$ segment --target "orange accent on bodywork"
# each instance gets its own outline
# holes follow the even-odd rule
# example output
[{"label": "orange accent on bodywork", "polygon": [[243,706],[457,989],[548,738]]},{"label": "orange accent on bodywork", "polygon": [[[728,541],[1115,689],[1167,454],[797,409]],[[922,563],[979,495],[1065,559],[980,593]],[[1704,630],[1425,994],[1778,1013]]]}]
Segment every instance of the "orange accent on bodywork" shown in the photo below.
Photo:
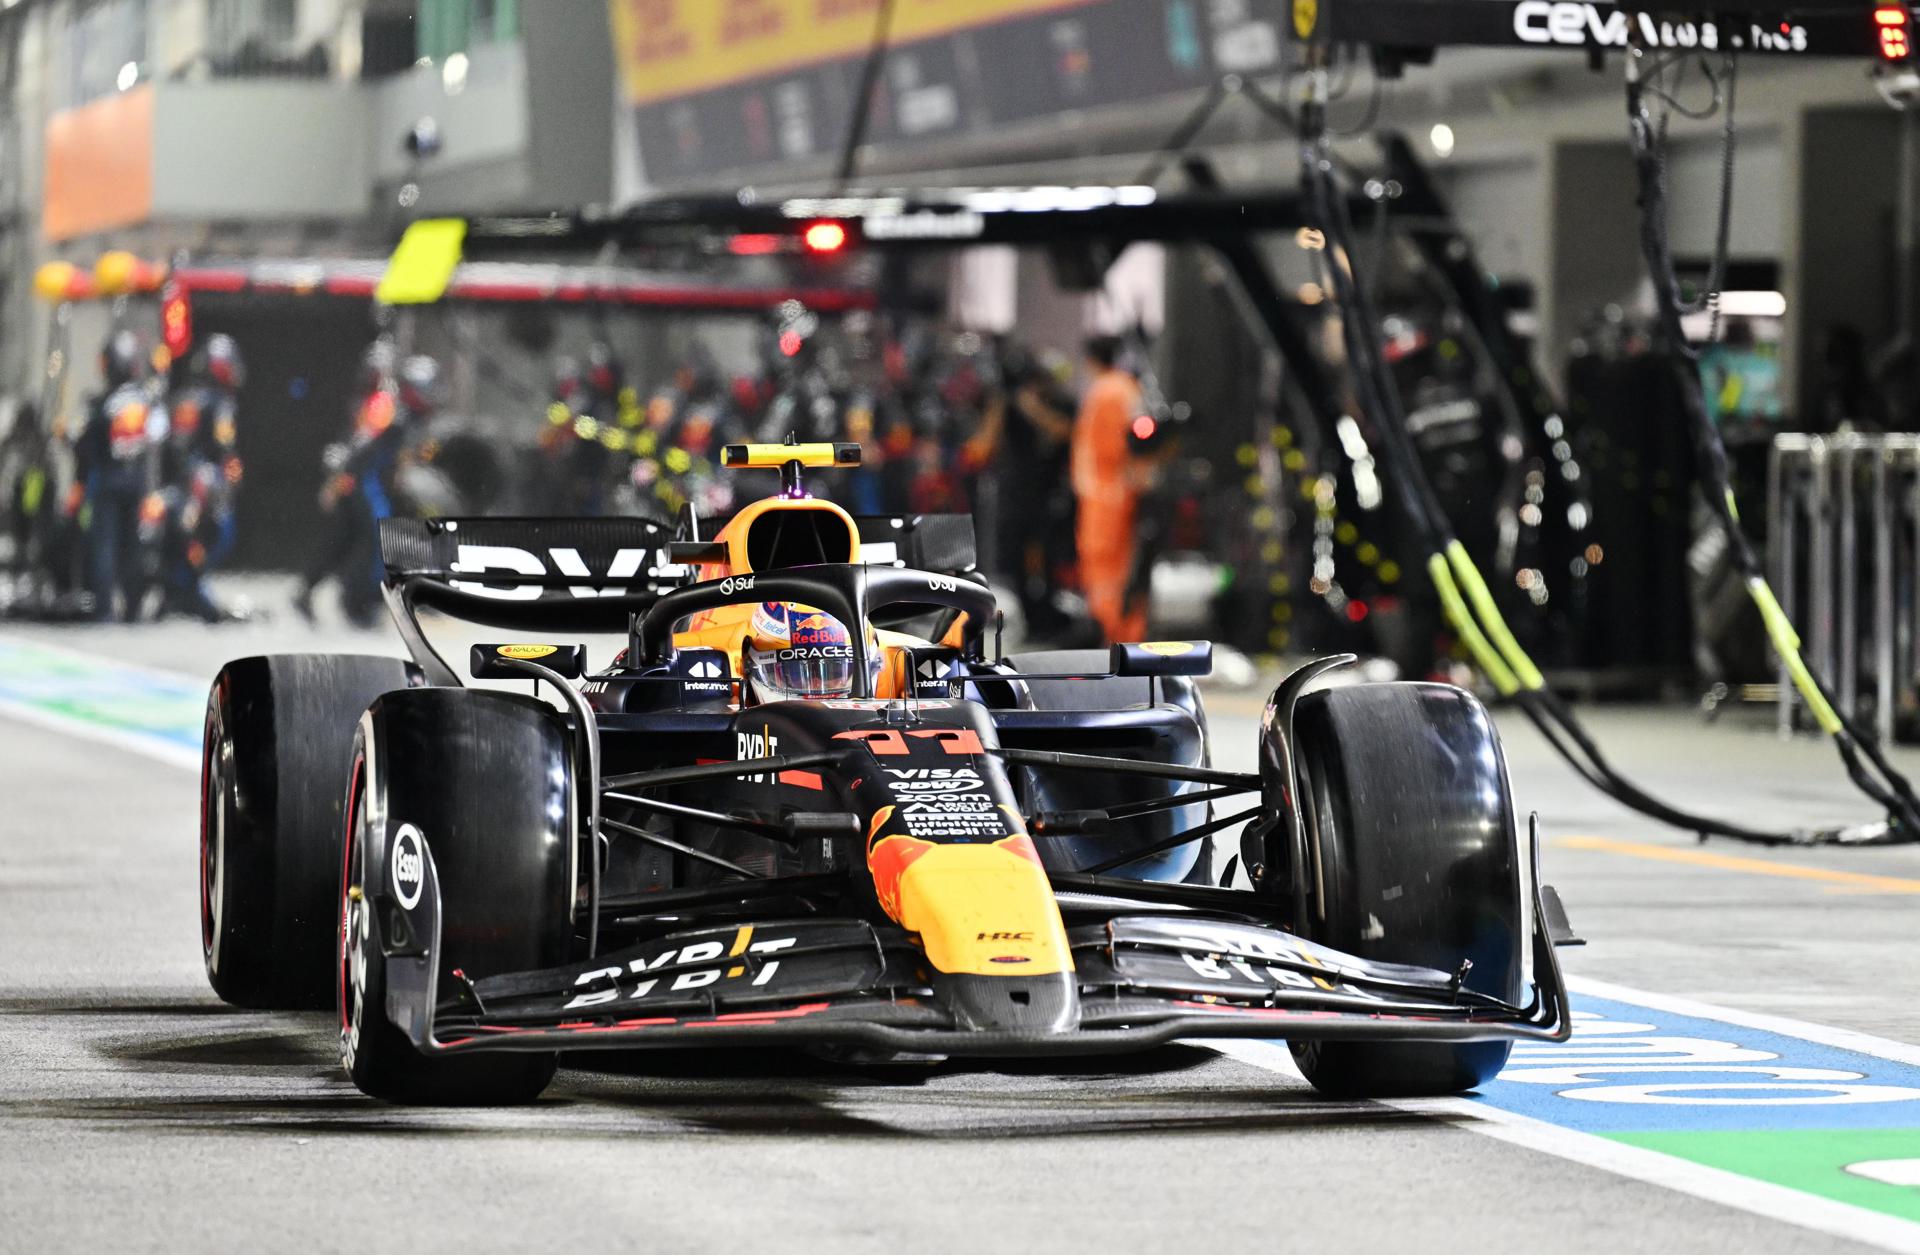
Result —
[{"label": "orange accent on bodywork", "polygon": [[694,616],[688,629],[674,634],[676,648],[714,648],[726,652],[731,676],[737,678],[743,675],[742,649],[751,627],[752,605],[737,605],[722,607]]},{"label": "orange accent on bodywork", "polygon": [[986,753],[977,733],[969,729],[942,729],[913,729],[907,734],[916,738],[936,740],[948,755],[975,756]]},{"label": "orange accent on bodywork", "polygon": [[824,499],[771,497],[750,503],[736,514],[715,538],[727,546],[728,556],[725,564],[707,564],[702,567],[701,579],[752,573],[754,569],[748,557],[747,538],[756,520],[770,514],[784,512],[806,512],[833,515],[846,527],[848,539],[847,561],[858,563],[860,551],[858,528],[850,514],[838,505]]},{"label": "orange accent on bodywork", "polygon": [[902,876],[915,862],[938,847],[926,840],[907,836],[888,836],[873,846],[868,855],[868,865],[873,878],[877,901],[890,917],[899,920],[901,914],[900,885]]},{"label": "orange accent on bodywork", "polygon": [[906,755],[909,751],[898,729],[868,729],[843,731],[835,734],[833,739],[863,742],[873,755]]},{"label": "orange accent on bodywork", "polygon": [[1030,837],[1024,834],[1009,837],[997,843],[998,847],[1027,859],[1037,867],[1043,867],[1042,862]]},{"label": "orange accent on bodywork", "polygon": [[[890,894],[881,904],[901,926],[918,935],[931,966],[943,973],[1028,977],[1074,970],[1061,916],[1050,883],[1029,839],[1022,834],[991,844],[931,844],[912,837],[886,836],[869,854],[870,867],[884,854]],[[916,846],[906,858],[904,842]],[[875,871],[876,889],[881,885],[880,871]]]},{"label": "orange accent on bodywork", "polygon": [[[910,835],[883,835],[869,847],[868,862],[878,902],[888,916],[918,936],[930,963],[940,972],[1008,976],[1034,976],[1073,970],[1072,960],[1057,902],[1032,840],[1022,833],[990,844],[940,844]],[[870,841],[886,827],[896,809],[887,805],[874,814],[869,827]]]},{"label": "orange accent on bodywork", "polygon": [[[859,562],[860,546],[857,524],[845,510],[831,502],[812,498],[792,499],[773,497],[754,502],[742,509],[714,538],[728,549],[726,560],[696,564],[694,577],[701,582],[752,572],[746,551],[746,538],[754,520],[775,511],[806,511],[832,513],[844,521],[849,533],[849,561]],[[743,646],[750,633],[754,604],[722,606],[690,616],[687,628],[674,634],[675,643],[680,648],[703,647],[721,649],[728,654],[733,677],[743,676]],[[881,699],[900,697],[907,691],[906,673],[907,649],[924,647],[930,643],[909,634],[876,629],[883,664],[874,696]],[[963,641],[964,615],[940,643],[957,647]],[[890,750],[875,748],[875,752],[906,753],[905,746]]]}]

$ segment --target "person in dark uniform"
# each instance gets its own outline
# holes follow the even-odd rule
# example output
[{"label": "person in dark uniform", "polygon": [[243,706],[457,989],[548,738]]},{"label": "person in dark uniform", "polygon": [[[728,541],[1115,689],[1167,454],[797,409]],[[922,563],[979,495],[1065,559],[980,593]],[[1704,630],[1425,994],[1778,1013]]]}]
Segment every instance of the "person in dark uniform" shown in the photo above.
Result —
[{"label": "person in dark uniform", "polygon": [[145,515],[158,503],[157,453],[166,422],[144,377],[146,362],[144,347],[135,332],[121,328],[110,335],[101,352],[102,389],[90,402],[75,447],[76,478],[82,489],[82,508],[85,512],[87,588],[91,598],[91,618],[105,623],[118,616],[131,623],[139,617],[152,576]]},{"label": "person in dark uniform", "polygon": [[550,513],[563,516],[596,517],[604,513],[607,495],[613,481],[615,463],[610,450],[598,440],[581,435],[580,420],[586,419],[605,427],[617,423],[624,371],[610,344],[598,339],[590,345],[585,365],[567,356],[556,361],[553,389],[552,423],[543,434],[542,449],[549,463],[546,473]]},{"label": "person in dark uniform", "polygon": [[1000,351],[1002,385],[1005,395],[998,472],[998,556],[1003,571],[1013,582],[1029,638],[1057,637],[1071,625],[1055,603],[1060,571],[1072,562],[1074,501],[1068,474],[1068,451],[1073,432],[1075,402],[1045,363],[1023,346],[1007,342]]},{"label": "person in dark uniform", "polygon": [[329,446],[324,461],[329,473],[321,493],[321,507],[328,516],[325,533],[306,570],[293,606],[304,618],[313,621],[312,596],[329,577],[338,581],[345,616],[357,626],[372,626],[378,617],[382,571],[378,543],[378,522],[393,513],[394,480],[412,426],[432,412],[438,405],[438,366],[431,357],[410,356],[389,374],[382,365],[393,360],[390,346],[369,351],[369,380],[380,380],[359,404],[348,440]]},{"label": "person in dark uniform", "polygon": [[237,452],[237,392],[245,371],[236,344],[229,335],[212,335],[194,360],[189,385],[168,405],[168,436],[161,456],[167,523],[161,570],[163,589],[162,614],[185,614],[212,623],[234,617],[215,604],[205,585],[205,577],[227,557],[234,544],[234,498],[243,470]]}]

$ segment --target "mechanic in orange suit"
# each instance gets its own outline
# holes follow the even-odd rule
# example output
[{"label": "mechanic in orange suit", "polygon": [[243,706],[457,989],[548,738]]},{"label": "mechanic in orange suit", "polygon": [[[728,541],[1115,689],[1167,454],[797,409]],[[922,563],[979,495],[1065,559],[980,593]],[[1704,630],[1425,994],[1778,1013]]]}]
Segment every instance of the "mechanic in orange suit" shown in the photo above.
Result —
[{"label": "mechanic in orange suit", "polygon": [[1134,376],[1119,365],[1121,345],[1117,336],[1096,336],[1087,341],[1085,351],[1092,382],[1081,403],[1071,437],[1071,477],[1078,504],[1077,548],[1082,587],[1091,611],[1108,641],[1139,641],[1146,631],[1145,603],[1128,609],[1125,598],[1135,547],[1135,511],[1140,489],[1139,472],[1129,446],[1130,429],[1142,406],[1141,390]]}]

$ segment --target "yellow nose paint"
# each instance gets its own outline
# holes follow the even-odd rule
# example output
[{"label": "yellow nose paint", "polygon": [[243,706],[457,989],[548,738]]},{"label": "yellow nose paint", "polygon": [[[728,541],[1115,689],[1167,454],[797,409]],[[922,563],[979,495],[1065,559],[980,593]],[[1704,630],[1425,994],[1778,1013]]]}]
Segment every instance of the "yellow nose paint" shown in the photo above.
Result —
[{"label": "yellow nose paint", "polygon": [[899,874],[898,921],[919,936],[930,964],[939,972],[1002,976],[1036,976],[1074,969],[1060,913],[1048,878],[1033,853],[1029,837],[1017,836],[989,845],[938,845],[924,851]]}]

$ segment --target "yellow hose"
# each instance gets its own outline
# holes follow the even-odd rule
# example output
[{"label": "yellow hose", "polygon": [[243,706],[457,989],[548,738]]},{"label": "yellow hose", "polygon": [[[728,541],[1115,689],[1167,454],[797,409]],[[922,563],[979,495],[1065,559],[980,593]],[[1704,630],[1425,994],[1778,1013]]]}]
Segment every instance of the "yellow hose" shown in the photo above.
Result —
[{"label": "yellow hose", "polygon": [[1817,724],[1830,735],[1838,736],[1844,731],[1842,721],[1820,689],[1800,653],[1800,638],[1764,578],[1752,575],[1747,581],[1747,588],[1762,617],[1767,634],[1777,653],[1787,667],[1795,687],[1807,704]]},{"label": "yellow hose", "polygon": [[1487,676],[1501,696],[1510,696],[1519,690],[1520,684],[1513,671],[1489,642],[1472,616],[1443,554],[1436,553],[1429,556],[1427,567],[1430,577],[1449,620],[1479,667]]},{"label": "yellow hose", "polygon": [[1545,687],[1543,675],[1521,647],[1499,611],[1491,593],[1461,542],[1456,539],[1448,543],[1446,555],[1459,582],[1464,588],[1479,618],[1511,669],[1520,685],[1530,690],[1538,690]]}]

